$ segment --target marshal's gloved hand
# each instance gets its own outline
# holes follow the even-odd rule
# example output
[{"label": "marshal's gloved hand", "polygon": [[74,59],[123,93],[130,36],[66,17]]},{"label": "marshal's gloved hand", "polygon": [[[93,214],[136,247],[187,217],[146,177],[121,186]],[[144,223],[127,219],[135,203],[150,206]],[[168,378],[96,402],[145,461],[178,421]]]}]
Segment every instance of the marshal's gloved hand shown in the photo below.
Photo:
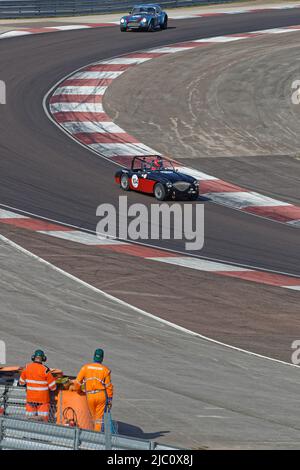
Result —
[{"label": "marshal's gloved hand", "polygon": [[108,398],[107,402],[107,406],[109,410],[112,408],[112,398]]}]

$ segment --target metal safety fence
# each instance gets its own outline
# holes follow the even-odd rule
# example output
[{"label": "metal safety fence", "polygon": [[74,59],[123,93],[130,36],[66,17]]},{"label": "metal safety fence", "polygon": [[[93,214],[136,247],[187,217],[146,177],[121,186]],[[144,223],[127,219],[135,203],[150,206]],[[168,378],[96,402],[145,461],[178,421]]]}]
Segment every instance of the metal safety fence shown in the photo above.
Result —
[{"label": "metal safety fence", "polygon": [[35,419],[26,418],[25,410],[26,398],[26,392],[23,387],[11,386],[0,386],[0,450],[18,449],[21,450],[151,450],[174,449],[168,446],[158,444],[152,441],[140,439],[118,434],[116,424],[111,418],[110,413],[105,413],[102,432],[97,432],[87,429],[89,423],[82,421],[82,427],[76,424],[71,416],[72,425],[68,419],[61,420],[65,410],[59,408],[59,401],[51,403],[49,422],[42,422]]},{"label": "metal safety fence", "polygon": [[0,416],[0,450],[68,450],[147,450],[172,449],[168,446],[160,446],[154,442],[118,435],[114,435],[109,438],[106,433],[97,432],[84,430],[76,427],[73,428],[65,426],[35,422],[24,419]]},{"label": "metal safety fence", "polygon": [[[60,16],[70,16],[83,15],[120,12],[128,11],[135,4],[139,1],[119,0],[0,0],[0,19],[9,18],[51,17]],[[231,2],[239,0],[162,0],[157,2],[165,9],[180,7],[214,4],[219,4]],[[144,3],[152,3],[149,0]]]}]

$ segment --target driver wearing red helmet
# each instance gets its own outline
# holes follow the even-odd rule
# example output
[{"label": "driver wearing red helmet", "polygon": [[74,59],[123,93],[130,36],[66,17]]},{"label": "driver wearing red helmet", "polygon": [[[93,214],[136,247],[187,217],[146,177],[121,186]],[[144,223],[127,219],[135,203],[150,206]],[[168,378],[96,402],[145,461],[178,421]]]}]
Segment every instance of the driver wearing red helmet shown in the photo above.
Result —
[{"label": "driver wearing red helmet", "polygon": [[151,170],[153,171],[162,169],[163,167],[162,159],[158,157],[156,159],[152,161],[152,163]]}]

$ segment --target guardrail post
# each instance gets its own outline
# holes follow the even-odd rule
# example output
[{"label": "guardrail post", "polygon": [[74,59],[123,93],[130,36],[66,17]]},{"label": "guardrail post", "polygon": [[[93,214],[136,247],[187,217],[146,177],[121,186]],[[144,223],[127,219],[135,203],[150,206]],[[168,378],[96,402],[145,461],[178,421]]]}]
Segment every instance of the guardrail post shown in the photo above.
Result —
[{"label": "guardrail post", "polygon": [[74,442],[74,450],[78,450],[79,449],[80,441],[80,428],[76,427],[75,426]]},{"label": "guardrail post", "polygon": [[111,425],[111,421],[108,410],[104,414],[104,424],[105,442],[105,450],[111,450],[112,448],[112,438]]},{"label": "guardrail post", "polygon": [[1,450],[3,438],[4,438],[4,427],[3,423],[4,419],[3,417],[0,417],[0,450]]},{"label": "guardrail post", "polygon": [[156,442],[152,441],[150,441],[150,449],[148,450],[155,450],[156,446]]}]

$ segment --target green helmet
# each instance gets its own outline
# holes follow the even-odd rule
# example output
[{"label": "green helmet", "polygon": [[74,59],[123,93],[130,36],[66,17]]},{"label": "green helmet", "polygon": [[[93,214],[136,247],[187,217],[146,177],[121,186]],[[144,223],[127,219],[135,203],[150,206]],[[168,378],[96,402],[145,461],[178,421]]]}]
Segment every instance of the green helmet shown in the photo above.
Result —
[{"label": "green helmet", "polygon": [[41,357],[43,362],[45,362],[47,359],[43,350],[36,350],[32,356],[32,361],[34,361],[36,357]]},{"label": "green helmet", "polygon": [[97,349],[96,348],[94,355],[94,362],[97,362],[102,363],[104,357],[104,353],[103,349],[99,349],[101,348]]}]

